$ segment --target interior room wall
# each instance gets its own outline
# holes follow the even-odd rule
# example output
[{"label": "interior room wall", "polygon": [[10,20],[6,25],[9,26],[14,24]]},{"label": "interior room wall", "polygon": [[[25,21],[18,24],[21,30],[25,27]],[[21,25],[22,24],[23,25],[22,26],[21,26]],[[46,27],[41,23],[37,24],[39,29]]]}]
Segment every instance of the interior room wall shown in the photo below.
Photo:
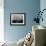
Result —
[{"label": "interior room wall", "polygon": [[[34,24],[33,19],[37,16],[36,13],[37,12],[40,10],[40,0],[4,0],[4,39],[8,41],[18,41],[19,39],[24,37],[28,32],[32,30],[32,25]],[[16,13],[17,12],[22,12],[26,13],[26,25],[22,26],[10,26],[10,13]]]},{"label": "interior room wall", "polygon": [[1,0],[0,3],[0,42],[4,41],[4,0]]},{"label": "interior room wall", "polygon": [[42,17],[43,17],[43,21],[44,22],[40,21],[40,25],[45,26],[46,26],[46,19],[45,21],[46,18],[45,13],[46,15],[46,10],[43,9],[46,9],[46,0],[40,0],[40,10],[43,11],[44,10]]}]

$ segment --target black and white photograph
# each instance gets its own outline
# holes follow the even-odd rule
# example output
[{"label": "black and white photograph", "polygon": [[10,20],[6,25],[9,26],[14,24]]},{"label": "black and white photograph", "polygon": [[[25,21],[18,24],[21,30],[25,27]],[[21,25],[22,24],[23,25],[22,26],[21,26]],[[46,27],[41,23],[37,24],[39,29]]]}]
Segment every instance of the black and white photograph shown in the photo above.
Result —
[{"label": "black and white photograph", "polygon": [[25,14],[23,13],[11,13],[10,16],[10,24],[13,25],[24,25],[25,23]]}]

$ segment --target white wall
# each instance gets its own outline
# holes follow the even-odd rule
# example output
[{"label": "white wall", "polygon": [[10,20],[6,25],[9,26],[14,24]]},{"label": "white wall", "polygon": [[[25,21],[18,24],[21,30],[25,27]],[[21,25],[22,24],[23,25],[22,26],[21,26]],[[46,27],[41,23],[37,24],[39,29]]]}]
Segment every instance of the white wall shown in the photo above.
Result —
[{"label": "white wall", "polygon": [[4,0],[0,0],[0,41],[4,41]]}]

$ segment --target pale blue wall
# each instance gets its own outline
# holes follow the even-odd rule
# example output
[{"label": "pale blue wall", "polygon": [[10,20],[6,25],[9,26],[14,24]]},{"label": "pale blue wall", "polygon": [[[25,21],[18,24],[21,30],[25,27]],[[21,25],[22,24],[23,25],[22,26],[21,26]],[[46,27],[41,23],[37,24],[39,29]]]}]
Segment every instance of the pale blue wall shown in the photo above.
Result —
[{"label": "pale blue wall", "polygon": [[[32,22],[34,18],[35,16],[36,18],[36,14],[35,13],[40,10],[37,9],[40,9],[40,0],[4,0],[4,32],[5,40],[12,41],[16,41],[25,36],[25,34],[26,34],[30,31],[32,26]],[[10,26],[10,14],[11,12],[15,13],[17,11],[22,11],[26,13],[26,25],[24,26]]]},{"label": "pale blue wall", "polygon": [[[46,28],[46,10],[43,12],[42,18],[43,16],[43,21],[44,22],[40,21],[40,25],[45,26]],[[43,11],[41,10],[46,9],[46,4],[46,0],[41,0],[40,3],[40,10]]]}]

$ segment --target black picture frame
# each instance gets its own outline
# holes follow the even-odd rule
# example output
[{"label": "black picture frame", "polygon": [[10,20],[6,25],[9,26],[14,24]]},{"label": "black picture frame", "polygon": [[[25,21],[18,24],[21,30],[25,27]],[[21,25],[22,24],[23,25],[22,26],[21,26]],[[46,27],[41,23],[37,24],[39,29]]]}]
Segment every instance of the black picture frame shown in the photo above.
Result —
[{"label": "black picture frame", "polygon": [[25,13],[10,13],[10,25],[17,26],[21,26],[26,25],[26,18]]}]

